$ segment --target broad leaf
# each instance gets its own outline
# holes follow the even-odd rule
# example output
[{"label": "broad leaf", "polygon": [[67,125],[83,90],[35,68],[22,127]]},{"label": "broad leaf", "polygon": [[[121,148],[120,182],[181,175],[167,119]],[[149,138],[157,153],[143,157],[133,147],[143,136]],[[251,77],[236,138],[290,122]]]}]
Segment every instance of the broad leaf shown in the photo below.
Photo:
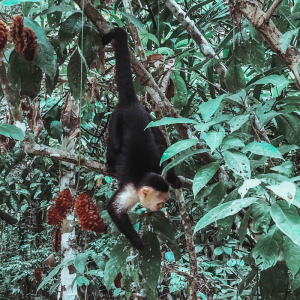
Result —
[{"label": "broad leaf", "polygon": [[282,49],[283,52],[287,52],[286,51],[290,44],[294,36],[297,36],[299,31],[299,28],[296,28],[298,29],[288,31],[281,35],[281,37],[279,39],[280,45]]},{"label": "broad leaf", "polygon": [[174,102],[175,109],[176,108],[183,108],[187,103],[187,96],[188,94],[185,82],[181,76],[180,77],[180,72],[176,71],[172,71],[171,73],[171,77],[173,81],[175,86],[174,97],[172,98],[172,102]]},{"label": "broad leaf", "polygon": [[246,87],[246,82],[244,72],[241,67],[236,61],[237,60],[233,59],[228,68],[225,76],[226,84],[228,91],[232,93],[235,93],[240,90]]},{"label": "broad leaf", "polygon": [[201,123],[197,125],[194,126],[196,130],[201,131],[205,131],[209,129],[212,126],[219,123],[230,120],[232,116],[230,115],[223,115],[223,116],[215,118],[211,121],[206,123]]},{"label": "broad leaf", "polygon": [[258,200],[258,198],[254,197],[250,197],[248,198],[240,199],[227,202],[216,207],[211,210],[203,217],[201,219],[196,225],[194,232],[195,233],[204,227],[218,220],[237,213],[238,212],[244,207],[246,207],[250,205]]},{"label": "broad leaf", "polygon": [[252,84],[252,85],[263,84],[273,84],[275,86],[279,86],[284,84],[289,81],[284,77],[286,76],[283,75],[271,75],[262,78]]},{"label": "broad leaf", "polygon": [[258,179],[249,179],[245,180],[243,184],[238,190],[238,192],[241,196],[242,199],[247,193],[250,188],[253,188],[260,184],[262,182]]},{"label": "broad leaf", "polygon": [[80,286],[82,286],[84,283],[87,287],[89,284],[89,280],[84,276],[80,276],[76,279],[76,283]]},{"label": "broad leaf", "polygon": [[183,140],[176,143],[172,145],[163,153],[160,163],[160,165],[165,161],[169,159],[180,152],[186,150],[191,147],[195,145],[199,141],[196,139],[186,139],[188,140]]},{"label": "broad leaf", "polygon": [[145,246],[145,249],[139,252],[140,268],[145,279],[150,288],[155,291],[157,286],[161,267],[161,259],[160,246],[159,242],[155,233],[150,232],[146,232],[143,236],[142,240]]},{"label": "broad leaf", "polygon": [[19,3],[26,2],[38,2],[40,1],[32,0],[2,0],[0,4],[4,6],[11,6],[15,5]]},{"label": "broad leaf", "polygon": [[245,146],[242,150],[244,153],[248,152],[248,151],[258,155],[266,156],[283,159],[283,158],[280,152],[272,145],[263,141],[263,142],[260,143],[255,141]]},{"label": "broad leaf", "polygon": [[232,118],[228,123],[229,123],[231,132],[233,132],[237,130],[244,124],[249,120],[250,115],[248,114],[244,115],[239,115]]},{"label": "broad leaf", "polygon": [[296,208],[292,205],[290,205],[285,201],[277,201],[274,203],[272,203],[271,208],[271,216],[274,221],[279,229],[285,234],[290,237],[291,240],[296,244],[300,246],[300,218]]},{"label": "broad leaf", "polygon": [[300,246],[294,243],[289,237],[285,237],[284,240],[283,249],[285,261],[289,269],[293,275],[294,277],[300,268]]},{"label": "broad leaf", "polygon": [[223,155],[226,163],[231,170],[240,176],[244,177],[245,178],[250,178],[251,176],[250,164],[249,160],[246,155],[241,152],[240,152],[236,150],[232,149],[223,152]]},{"label": "broad leaf", "polygon": [[158,121],[153,121],[149,123],[145,129],[151,127],[167,125],[183,123],[190,124],[198,124],[198,122],[194,120],[186,118],[177,118],[165,117]]},{"label": "broad leaf", "polygon": [[210,194],[208,199],[208,203],[209,209],[211,209],[217,206],[221,201],[225,195],[227,190],[228,184],[226,181],[221,181],[217,183],[217,184],[212,190]]},{"label": "broad leaf", "polygon": [[218,162],[214,162],[200,168],[196,174],[193,181],[193,188],[194,198],[198,193],[208,182],[214,175],[217,171],[219,167],[220,164]]},{"label": "broad leaf", "polygon": [[270,185],[266,187],[271,190],[275,193],[275,194],[284,199],[289,203],[292,203],[294,199],[296,191],[296,187],[294,183],[288,181],[284,181],[276,185]]},{"label": "broad leaf", "polygon": [[206,102],[203,102],[200,104],[199,111],[201,113],[202,117],[205,122],[208,122],[215,112],[226,95],[222,95],[214,99],[212,99]]},{"label": "broad leaf", "polygon": [[205,140],[207,144],[211,149],[211,153],[212,152],[217,148],[219,147],[224,137],[224,132],[209,131],[206,135]]},{"label": "broad leaf", "polygon": [[74,265],[76,269],[79,273],[83,274],[85,269],[88,257],[88,253],[86,252],[84,253],[80,253],[76,256],[74,261]]},{"label": "broad leaf", "polygon": [[10,137],[14,139],[22,141],[24,138],[24,133],[20,128],[13,125],[6,123],[2,123],[4,124],[0,124],[0,134],[6,136],[6,137]]},{"label": "broad leaf", "polygon": [[128,14],[124,12],[119,12],[120,14],[129,19],[130,22],[140,29],[143,29],[143,25],[137,18],[132,15]]}]

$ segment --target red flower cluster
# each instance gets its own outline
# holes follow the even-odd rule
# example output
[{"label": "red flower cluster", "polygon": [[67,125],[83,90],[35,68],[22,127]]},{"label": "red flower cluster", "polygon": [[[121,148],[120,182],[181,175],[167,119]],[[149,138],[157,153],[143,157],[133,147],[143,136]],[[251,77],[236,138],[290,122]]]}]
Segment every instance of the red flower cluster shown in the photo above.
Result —
[{"label": "red flower cluster", "polygon": [[34,272],[35,281],[39,283],[42,281],[42,272],[41,267],[40,269],[39,267],[35,269]]},{"label": "red flower cluster", "polygon": [[104,220],[100,217],[98,207],[94,204],[90,198],[86,193],[81,193],[83,194],[79,195],[76,201],[75,206],[75,210],[77,214],[79,223],[82,228],[86,230],[90,230],[95,232],[97,233],[101,233],[105,232],[105,227]]},{"label": "red flower cluster", "polygon": [[6,24],[2,21],[0,21],[0,51],[1,51],[5,48],[7,41],[8,33],[8,29],[6,28]]},{"label": "red flower cluster", "polygon": [[121,283],[122,275],[120,271],[114,280],[114,284],[116,288],[121,288]]},{"label": "red flower cluster", "polygon": [[58,225],[62,222],[71,208],[72,206],[72,197],[71,192],[68,190],[70,189],[66,189],[64,190],[58,194],[58,197],[54,199],[54,203],[50,209],[48,210],[47,219],[48,224],[53,226]]},{"label": "red flower cluster", "polygon": [[12,24],[10,28],[10,35],[14,44],[16,52],[21,53],[26,61],[32,61],[36,56],[38,52],[37,51],[38,46],[37,41],[37,37],[32,29],[29,28],[24,26],[24,20],[22,16],[15,16],[13,20]]},{"label": "red flower cluster", "polygon": [[57,229],[54,234],[54,239],[53,248],[55,252],[58,252],[60,250],[61,246],[61,233],[60,229]]}]

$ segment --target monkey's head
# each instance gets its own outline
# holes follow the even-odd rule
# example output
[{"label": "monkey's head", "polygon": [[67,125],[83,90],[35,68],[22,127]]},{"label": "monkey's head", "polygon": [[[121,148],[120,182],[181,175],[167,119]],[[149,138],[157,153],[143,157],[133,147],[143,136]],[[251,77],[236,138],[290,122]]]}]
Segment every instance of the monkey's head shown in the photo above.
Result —
[{"label": "monkey's head", "polygon": [[162,209],[165,203],[168,199],[169,193],[169,187],[167,183],[162,176],[154,173],[147,173],[140,183],[140,187],[138,190],[139,199],[143,206],[153,211],[158,211]]}]

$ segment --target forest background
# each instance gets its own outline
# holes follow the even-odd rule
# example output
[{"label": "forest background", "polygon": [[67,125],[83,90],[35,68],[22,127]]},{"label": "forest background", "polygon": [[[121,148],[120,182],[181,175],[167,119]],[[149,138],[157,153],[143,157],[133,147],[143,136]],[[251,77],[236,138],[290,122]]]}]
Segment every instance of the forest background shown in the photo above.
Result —
[{"label": "forest background", "polygon": [[[0,91],[0,299],[190,299],[300,299],[300,194],[299,190],[300,102],[299,50],[300,2],[284,0],[268,1],[250,0],[207,0],[203,1],[147,0],[46,0],[36,1],[2,0],[0,4],[0,48],[1,52]],[[169,145],[161,160],[173,159],[163,172],[172,166],[181,177],[184,187],[170,192],[170,198],[161,212],[150,212],[138,204],[130,213],[131,220],[143,239],[147,249],[139,252],[121,235],[107,214],[106,205],[117,186],[116,180],[107,175],[105,165],[107,126],[117,101],[113,48],[101,46],[101,36],[116,26],[127,30],[135,89],[141,104],[150,111],[153,121],[149,126],[160,126]],[[58,207],[59,225],[51,226],[47,214],[59,192],[68,188],[73,195],[68,208]],[[86,204],[92,208],[87,213],[88,220],[85,224],[74,212],[73,205],[78,195],[86,192]],[[104,221],[106,228],[104,233],[94,233],[88,222],[94,218],[100,223]]]}]

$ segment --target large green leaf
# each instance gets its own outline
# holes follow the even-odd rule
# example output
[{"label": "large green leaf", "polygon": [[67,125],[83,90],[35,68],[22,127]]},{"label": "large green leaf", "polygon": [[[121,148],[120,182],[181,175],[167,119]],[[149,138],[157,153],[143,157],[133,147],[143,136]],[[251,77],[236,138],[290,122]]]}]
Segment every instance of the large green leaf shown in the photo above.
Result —
[{"label": "large green leaf", "polygon": [[209,152],[208,149],[197,149],[195,150],[189,149],[181,153],[177,156],[163,169],[162,174],[163,175],[169,170],[182,162],[186,160],[190,157],[194,155],[203,153],[208,152]]},{"label": "large green leaf", "polygon": [[[73,54],[70,59],[67,70],[68,81],[69,83],[71,93],[75,100],[79,100],[81,92],[83,96],[87,86],[87,71],[86,67],[84,63],[81,63],[81,58],[79,53],[77,49]],[[81,66],[82,68],[82,77],[81,74]]]},{"label": "large green leaf", "polygon": [[272,203],[270,213],[271,211],[271,216],[274,221],[279,229],[288,236],[289,236],[292,241],[296,244],[300,246],[300,218],[296,208],[292,205],[290,205],[285,201],[277,201],[274,203]]},{"label": "large green leaf", "polygon": [[74,6],[70,5],[67,5],[63,4],[61,5],[53,6],[49,8],[44,10],[36,15],[37,16],[41,15],[52,14],[56,12],[67,12],[69,13],[73,11],[75,12]]},{"label": "large green leaf", "polygon": [[248,198],[240,199],[227,202],[216,207],[211,210],[203,217],[200,220],[196,225],[194,232],[195,233],[204,227],[218,220],[237,213],[238,212],[244,207],[246,207],[250,205],[258,200],[258,198],[254,197],[250,197]]},{"label": "large green leaf", "polygon": [[160,163],[160,165],[165,161],[182,151],[186,150],[191,147],[195,145],[198,141],[197,139],[186,139],[188,140],[183,140],[176,143],[172,145],[163,153]]},{"label": "large green leaf", "polygon": [[145,249],[139,252],[140,268],[145,279],[150,288],[155,291],[157,286],[161,267],[161,260],[160,245],[156,234],[148,231],[144,234],[142,239],[145,246]]},{"label": "large green leaf", "polygon": [[64,50],[66,46],[70,43],[75,36],[80,30],[82,26],[82,13],[80,12],[76,12],[68,17],[61,25],[59,31],[58,35],[59,37],[59,41],[62,51]]},{"label": "large green leaf", "polygon": [[234,58],[228,67],[225,77],[226,83],[226,84],[228,91],[232,93],[235,93],[242,89],[246,87],[246,82],[244,73],[241,67],[236,61]]},{"label": "large green leaf", "polygon": [[176,71],[171,73],[171,77],[173,81],[175,86],[174,97],[172,98],[172,102],[174,102],[175,109],[176,108],[183,108],[187,103],[187,95],[188,95],[186,86],[185,82],[178,71]]},{"label": "large green leaf", "polygon": [[286,51],[290,44],[294,36],[297,36],[299,31],[299,28],[283,33],[279,39],[280,44],[283,51],[283,52],[287,52]]},{"label": "large green leaf", "polygon": [[249,114],[244,114],[246,115],[239,115],[232,118],[228,123],[229,123],[231,132],[233,132],[237,130],[244,124],[248,121],[250,116]]},{"label": "large green leaf", "polygon": [[227,190],[228,184],[226,181],[221,181],[217,183],[217,184],[212,190],[209,196],[208,201],[208,205],[209,209],[211,209],[217,206],[221,201],[225,195]]},{"label": "large green leaf", "polygon": [[230,115],[222,115],[222,116],[214,118],[213,120],[206,123],[201,123],[194,126],[196,130],[201,131],[207,131],[210,127],[211,126],[215,125],[222,122],[230,120],[233,117]]},{"label": "large green leaf", "polygon": [[218,108],[221,102],[225,97],[227,95],[223,94],[215,99],[212,99],[206,102],[202,102],[199,107],[199,112],[201,113],[202,117],[205,122],[208,122]]},{"label": "large green leaf", "polygon": [[4,6],[11,6],[15,5],[19,3],[26,2],[40,2],[36,0],[2,0],[0,4]]},{"label": "large green leaf", "polygon": [[110,254],[110,258],[108,262],[106,264],[104,274],[105,274],[104,278],[104,282],[107,289],[110,289],[112,285],[115,278],[125,263],[127,258],[130,253],[130,248],[131,248],[127,239],[126,238],[122,238],[114,247],[111,251]]},{"label": "large green leaf", "polygon": [[264,77],[253,83],[252,85],[263,84],[273,84],[275,86],[279,86],[286,83],[288,81],[284,75],[270,75],[265,77]]},{"label": "large green leaf", "polygon": [[244,181],[242,186],[238,189],[238,192],[241,196],[242,199],[247,193],[250,188],[253,188],[260,184],[262,182],[258,179],[248,179]]},{"label": "large green leaf", "polygon": [[146,128],[158,126],[168,125],[175,124],[183,123],[190,124],[198,124],[198,122],[194,120],[187,118],[177,118],[165,117],[158,121],[153,121],[148,124]]},{"label": "large green leaf", "polygon": [[265,61],[265,48],[263,44],[264,43],[258,43],[254,41],[252,41],[250,45],[251,52],[250,53],[250,62],[256,71],[260,73],[263,72],[264,65]]},{"label": "large green leaf", "polygon": [[224,132],[209,131],[206,135],[205,140],[208,146],[210,147],[212,153],[216,148],[218,148],[222,142],[223,139],[225,134],[224,133]]},{"label": "large green leaf", "polygon": [[282,133],[289,143],[289,144],[293,144],[300,145],[300,119],[297,117],[291,114],[277,115],[276,119],[278,126],[279,131]]},{"label": "large green leaf", "polygon": [[[84,26],[83,31],[83,50],[81,49],[84,57],[88,66],[90,66],[97,57],[97,49],[98,51],[100,44],[101,46],[101,37],[98,31],[94,25],[90,22]],[[81,40],[82,35],[80,34],[79,40],[79,44],[81,48]]]},{"label": "large green leaf", "polygon": [[231,170],[237,174],[245,178],[250,178],[251,176],[250,164],[249,160],[246,155],[239,151],[233,149],[222,152],[226,163]]},{"label": "large green leaf", "polygon": [[143,29],[143,25],[140,20],[135,17],[132,15],[128,14],[124,12],[120,12],[120,14],[129,19],[130,22],[134,24],[134,25],[140,29]]},{"label": "large green leaf", "polygon": [[40,25],[36,22],[26,17],[24,20],[25,26],[29,27],[30,28],[34,31],[38,38],[37,43],[38,41],[38,54],[35,58],[34,61],[36,64],[44,72],[53,80],[56,74],[57,70],[57,55],[55,50],[46,37],[44,29],[40,27]]},{"label": "large green leaf", "polygon": [[219,167],[220,164],[218,162],[214,162],[200,168],[196,174],[193,181],[193,188],[194,198],[198,193],[207,183],[214,175],[217,171]]},{"label": "large green leaf", "polygon": [[88,257],[88,253],[86,252],[84,253],[80,253],[76,256],[74,261],[74,265],[76,269],[79,273],[83,274],[85,269]]},{"label": "large green leaf", "polygon": [[0,124],[0,134],[6,136],[6,137],[10,137],[14,139],[22,141],[24,138],[24,132],[19,128],[13,125],[6,123],[2,124]]},{"label": "large green leaf", "polygon": [[293,275],[294,277],[300,268],[300,246],[294,243],[290,238],[286,236],[284,239],[283,249],[285,261],[289,269]]},{"label": "large green leaf", "polygon": [[251,143],[250,143],[243,148],[242,150],[244,153],[248,152],[248,151],[258,155],[266,156],[283,159],[283,158],[280,152],[272,145],[263,141],[260,143],[256,141]]},{"label": "large green leaf", "polygon": [[257,265],[261,264],[263,270],[267,269],[275,265],[277,262],[283,243],[283,235],[281,231],[274,224],[268,232],[262,235],[259,240],[252,252],[252,255],[255,260]]},{"label": "large green leaf", "polygon": [[271,190],[278,196],[284,199],[289,203],[292,203],[294,199],[296,192],[296,185],[293,183],[288,181],[284,181],[280,183],[275,185],[270,185],[266,187]]}]

